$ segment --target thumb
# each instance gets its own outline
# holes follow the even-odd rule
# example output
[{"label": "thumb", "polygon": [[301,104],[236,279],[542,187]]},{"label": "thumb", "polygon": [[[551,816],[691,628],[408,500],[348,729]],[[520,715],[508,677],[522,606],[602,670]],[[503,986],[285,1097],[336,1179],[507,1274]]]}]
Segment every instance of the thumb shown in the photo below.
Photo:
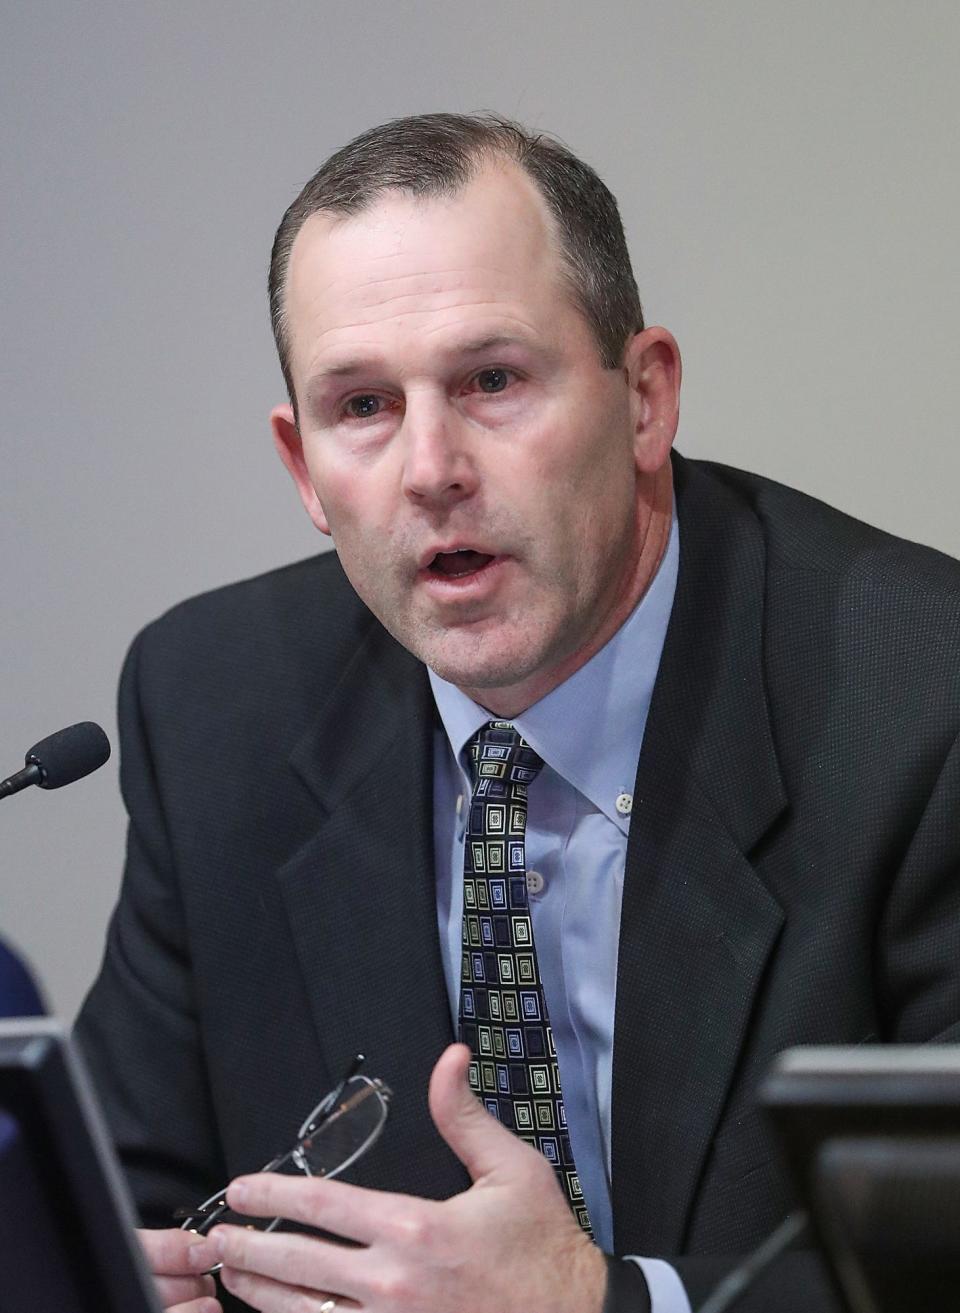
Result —
[{"label": "thumb", "polygon": [[467,1076],[471,1055],[467,1045],[455,1044],[448,1047],[438,1060],[431,1075],[428,1098],[431,1116],[442,1138],[466,1168],[474,1182],[515,1164],[518,1154],[526,1147],[509,1131],[487,1112],[470,1089]]}]

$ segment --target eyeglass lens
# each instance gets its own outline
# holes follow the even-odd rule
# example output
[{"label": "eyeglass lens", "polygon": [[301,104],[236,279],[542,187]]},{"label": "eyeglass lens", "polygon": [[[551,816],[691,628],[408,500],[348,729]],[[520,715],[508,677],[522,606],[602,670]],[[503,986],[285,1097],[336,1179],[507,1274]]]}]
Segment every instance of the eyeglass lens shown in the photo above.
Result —
[{"label": "eyeglass lens", "polygon": [[[262,1170],[299,1175],[336,1177],[356,1161],[376,1140],[386,1121],[390,1091],[382,1083],[363,1076],[354,1076],[343,1084],[335,1107],[328,1111],[328,1101],[324,1100],[301,1127],[297,1142],[291,1150],[268,1163]],[[279,1224],[280,1218],[258,1218],[236,1213],[226,1205],[224,1190],[204,1202],[184,1226],[204,1236],[214,1225],[224,1223],[269,1231]]]}]

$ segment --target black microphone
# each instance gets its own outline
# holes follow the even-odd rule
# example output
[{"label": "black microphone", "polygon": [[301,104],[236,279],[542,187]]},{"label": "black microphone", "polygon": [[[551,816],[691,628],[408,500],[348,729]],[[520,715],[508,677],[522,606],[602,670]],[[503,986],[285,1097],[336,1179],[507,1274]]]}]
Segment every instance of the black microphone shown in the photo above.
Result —
[{"label": "black microphone", "polygon": [[25,767],[0,783],[0,799],[10,796],[32,785],[47,789],[59,788],[83,777],[102,766],[109,758],[111,750],[109,740],[101,727],[92,721],[78,723],[58,731],[34,745],[25,755]]}]

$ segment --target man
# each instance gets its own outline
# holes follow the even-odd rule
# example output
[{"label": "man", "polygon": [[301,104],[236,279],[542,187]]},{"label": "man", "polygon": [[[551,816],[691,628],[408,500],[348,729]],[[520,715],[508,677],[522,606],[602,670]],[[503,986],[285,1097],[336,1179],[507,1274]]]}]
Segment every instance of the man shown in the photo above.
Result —
[{"label": "man", "polygon": [[[790,1210],[790,1193],[753,1101],[772,1056],[792,1043],[952,1039],[960,1018],[957,638],[960,573],[954,562],[880,534],[796,493],[750,475],[671,458],[681,374],[677,345],[665,329],[644,326],[614,199],[591,171],[556,144],[499,121],[435,114],[375,128],[330,158],[286,214],[274,245],[270,300],[290,401],[272,413],[274,440],[309,513],[338,552],[178,607],[136,641],[123,679],[124,787],[131,815],[129,864],[103,967],[78,1025],[148,1226],[271,1158],[358,1048],[396,1093],[389,1125],[349,1182],[244,1175],[227,1197],[241,1213],[288,1218],[350,1241],[222,1227],[204,1242],[160,1230],[144,1238],[168,1304],[199,1309],[207,1294],[189,1275],[222,1260],[224,1287],[255,1309],[476,1310],[686,1309]],[[811,1260],[791,1254],[752,1307],[830,1307]],[[496,899],[505,846],[510,854],[509,910]],[[500,1012],[518,994],[525,1013],[512,1029]]]}]

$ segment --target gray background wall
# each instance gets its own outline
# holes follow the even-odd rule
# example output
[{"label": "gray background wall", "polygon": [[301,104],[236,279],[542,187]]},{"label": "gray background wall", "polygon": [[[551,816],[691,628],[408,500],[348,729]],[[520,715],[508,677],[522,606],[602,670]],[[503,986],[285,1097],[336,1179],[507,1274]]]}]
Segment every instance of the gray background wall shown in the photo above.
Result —
[{"label": "gray background wall", "polygon": [[[733,0],[719,4],[542,0],[354,0],[350,2],[4,3],[0,7],[0,176],[3,200],[0,383],[2,583],[0,662],[0,768],[12,772],[33,740],[75,718],[98,718],[112,734],[115,681],[128,639],[142,624],[183,596],[309,553],[319,545],[270,447],[265,415],[282,390],[265,314],[264,273],[271,236],[284,207],[324,156],[359,130],[392,115],[442,108],[498,110],[557,133],[598,168],[620,197],[648,319],[672,327],[686,355],[681,449],[754,468],[807,490],[889,529],[959,555],[957,414],[960,410],[957,225],[960,202],[960,9],[955,0]],[[4,804],[0,837],[0,928],[34,960],[57,1010],[71,1017],[95,969],[122,862],[123,822],[114,765],[61,794],[31,793]]]}]

